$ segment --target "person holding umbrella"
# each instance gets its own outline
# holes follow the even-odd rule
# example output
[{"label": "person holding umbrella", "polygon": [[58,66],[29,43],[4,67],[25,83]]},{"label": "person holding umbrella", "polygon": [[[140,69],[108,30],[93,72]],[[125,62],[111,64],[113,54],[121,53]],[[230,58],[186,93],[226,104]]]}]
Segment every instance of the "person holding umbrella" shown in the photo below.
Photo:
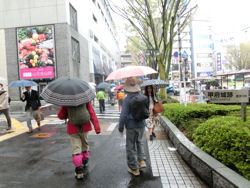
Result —
[{"label": "person holding umbrella", "polygon": [[84,175],[84,169],[88,166],[89,154],[89,146],[87,136],[88,136],[88,132],[92,130],[91,122],[93,124],[96,134],[98,134],[101,132],[99,122],[90,101],[92,101],[95,97],[95,93],[91,88],[88,83],[76,78],[63,77],[55,80],[46,86],[43,91],[41,95],[45,101],[54,104],[61,106],[58,112],[58,118],[64,120],[68,119],[67,124],[67,133],[69,136],[72,148],[72,160],[75,167],[75,178],[78,180],[83,179]]},{"label": "person holding umbrella", "polygon": [[[137,119],[136,118],[138,114],[133,114],[133,109],[140,113],[142,112],[144,116],[144,112],[148,111],[148,106],[147,99],[144,95],[140,95],[140,87],[138,83],[135,78],[128,78],[125,83],[124,89],[127,95],[123,102],[123,107],[120,116],[119,126],[118,130],[122,136],[124,131],[124,125],[126,128],[126,150],[127,158],[128,172],[136,176],[140,175],[139,169],[146,168],[146,156],[144,150],[143,141],[143,137],[145,129],[145,121],[146,117],[144,117]],[[133,100],[137,98],[139,96],[141,101],[140,105],[133,103]],[[145,100],[141,100],[141,97],[144,99]]]},{"label": "person holding umbrella", "polygon": [[155,104],[156,104],[157,100],[152,85],[149,85],[145,87],[145,93],[144,93],[148,98],[149,106],[149,110],[150,114],[148,119],[146,121],[146,125],[148,129],[148,131],[149,137],[152,142],[154,136],[155,137],[156,137],[156,133],[155,135],[154,131],[156,124],[158,116],[158,115],[153,113],[153,109]]},{"label": "person holding umbrella", "polygon": [[99,107],[100,113],[103,113],[105,110],[105,91],[104,93],[103,89],[99,89],[99,91],[98,91],[96,96],[99,102]]},{"label": "person holding umbrella", "polygon": [[23,102],[26,101],[26,105],[25,108],[27,120],[27,125],[29,129],[30,130],[26,133],[32,133],[33,131],[31,122],[32,116],[37,121],[38,129],[39,131],[40,129],[40,111],[41,103],[39,98],[39,94],[37,91],[33,90],[31,90],[31,86],[27,86],[25,87],[26,91],[21,95],[21,98],[20,98]]},{"label": "person holding umbrella", "polygon": [[151,79],[153,80],[145,80],[141,86],[143,88],[145,88],[145,94],[148,98],[150,115],[148,119],[146,120],[149,136],[149,137],[152,142],[154,136],[155,138],[156,136],[154,132],[154,129],[157,124],[158,122],[159,124],[159,118],[157,114],[154,114],[153,110],[154,106],[158,101],[155,92],[156,94],[157,89],[161,88],[165,88],[168,84],[166,81],[155,79]]}]

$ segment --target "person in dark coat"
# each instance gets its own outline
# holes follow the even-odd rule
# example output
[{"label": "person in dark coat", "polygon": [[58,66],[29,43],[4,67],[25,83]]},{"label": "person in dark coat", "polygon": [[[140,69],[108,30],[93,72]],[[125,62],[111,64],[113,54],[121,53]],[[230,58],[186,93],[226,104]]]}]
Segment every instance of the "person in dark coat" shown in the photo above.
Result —
[{"label": "person in dark coat", "polygon": [[25,100],[26,102],[26,104],[25,109],[27,121],[27,125],[29,129],[30,130],[26,133],[32,133],[33,131],[31,121],[33,115],[33,117],[37,122],[38,128],[40,131],[40,111],[41,103],[39,98],[39,94],[37,91],[33,90],[31,90],[31,87],[25,87],[26,91],[22,94],[20,99],[24,102]]},{"label": "person in dark coat", "polygon": [[146,157],[143,144],[143,137],[145,129],[145,124],[146,126],[145,120],[137,121],[134,119],[131,113],[130,104],[131,99],[136,96],[139,95],[140,91],[140,87],[137,82],[135,78],[128,78],[125,83],[124,91],[125,90],[127,94],[127,95],[123,102],[120,117],[119,126],[118,130],[122,136],[124,131],[124,125],[126,129],[126,152],[127,158],[128,172],[136,176],[140,175],[140,173],[139,169],[147,167],[146,166]]}]

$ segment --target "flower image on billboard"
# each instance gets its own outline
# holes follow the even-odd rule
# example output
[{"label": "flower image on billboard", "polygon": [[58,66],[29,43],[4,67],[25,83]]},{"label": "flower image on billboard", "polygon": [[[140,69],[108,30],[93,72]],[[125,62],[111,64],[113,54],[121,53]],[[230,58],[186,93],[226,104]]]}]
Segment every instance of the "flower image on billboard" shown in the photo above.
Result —
[{"label": "flower image on billboard", "polygon": [[47,26],[42,26],[30,27],[20,28],[17,30],[18,46],[18,55],[19,63],[20,79],[32,79],[51,78],[55,78],[55,70],[54,35],[54,30],[52,25],[45,25]]}]

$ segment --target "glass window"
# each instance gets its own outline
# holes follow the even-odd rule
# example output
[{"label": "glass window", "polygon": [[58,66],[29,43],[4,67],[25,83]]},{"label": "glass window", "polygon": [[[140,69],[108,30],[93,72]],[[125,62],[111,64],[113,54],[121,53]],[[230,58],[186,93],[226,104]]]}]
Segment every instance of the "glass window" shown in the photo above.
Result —
[{"label": "glass window", "polygon": [[80,49],[79,42],[75,39],[72,37],[71,39],[72,53],[72,58],[73,62],[80,63]]},{"label": "glass window", "polygon": [[78,29],[77,20],[77,12],[75,8],[70,4],[70,24],[76,31]]},{"label": "glass window", "polygon": [[93,13],[93,19],[96,23],[97,21],[97,19]]},{"label": "glass window", "polygon": [[97,44],[99,40],[99,39],[94,35],[94,40]]}]

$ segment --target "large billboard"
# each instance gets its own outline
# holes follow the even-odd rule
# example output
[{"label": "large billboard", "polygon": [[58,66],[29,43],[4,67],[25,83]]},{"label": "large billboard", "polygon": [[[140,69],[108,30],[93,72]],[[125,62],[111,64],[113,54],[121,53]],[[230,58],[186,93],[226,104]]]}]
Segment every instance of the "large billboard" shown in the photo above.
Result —
[{"label": "large billboard", "polygon": [[52,25],[47,25],[45,26],[40,26],[20,28],[17,30],[18,46],[18,59],[19,65],[20,79],[36,79],[55,78],[55,68],[54,35],[54,30]]}]

